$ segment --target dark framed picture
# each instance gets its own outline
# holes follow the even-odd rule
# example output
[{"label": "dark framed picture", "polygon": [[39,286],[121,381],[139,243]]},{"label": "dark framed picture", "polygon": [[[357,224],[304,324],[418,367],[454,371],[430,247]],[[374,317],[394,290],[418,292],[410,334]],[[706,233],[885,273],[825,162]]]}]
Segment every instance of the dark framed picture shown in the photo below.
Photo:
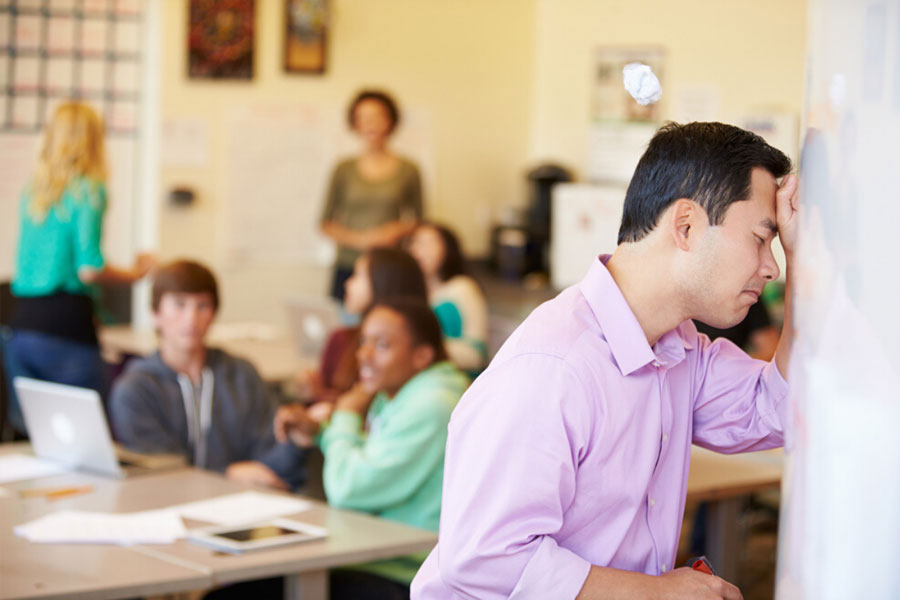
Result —
[{"label": "dark framed picture", "polygon": [[253,79],[255,19],[255,0],[190,0],[188,37],[189,53],[189,77],[194,78],[233,79]]},{"label": "dark framed picture", "polygon": [[328,17],[328,0],[285,0],[285,14],[286,28],[284,48],[284,71],[296,73],[321,74],[325,72],[326,60]]}]

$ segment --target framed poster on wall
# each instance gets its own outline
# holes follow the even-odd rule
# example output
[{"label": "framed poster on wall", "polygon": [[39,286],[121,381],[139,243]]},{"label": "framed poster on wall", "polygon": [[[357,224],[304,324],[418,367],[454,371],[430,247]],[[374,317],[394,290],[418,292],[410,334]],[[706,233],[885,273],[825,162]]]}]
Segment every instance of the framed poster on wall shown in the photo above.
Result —
[{"label": "framed poster on wall", "polygon": [[285,16],[284,67],[285,71],[293,73],[321,74],[325,72],[328,17],[328,0],[285,0]]},{"label": "framed poster on wall", "polygon": [[628,63],[639,62],[650,66],[659,79],[663,82],[665,55],[663,49],[655,47],[598,47],[593,53],[590,107],[590,128],[588,158],[586,171],[589,181],[606,184],[627,184],[633,173],[634,169],[648,142],[661,122],[662,108],[659,102],[643,106],[636,102],[624,88],[623,69]]},{"label": "framed poster on wall", "polygon": [[252,79],[254,62],[255,0],[189,0],[188,54],[189,58],[188,73],[191,78],[234,79]]}]

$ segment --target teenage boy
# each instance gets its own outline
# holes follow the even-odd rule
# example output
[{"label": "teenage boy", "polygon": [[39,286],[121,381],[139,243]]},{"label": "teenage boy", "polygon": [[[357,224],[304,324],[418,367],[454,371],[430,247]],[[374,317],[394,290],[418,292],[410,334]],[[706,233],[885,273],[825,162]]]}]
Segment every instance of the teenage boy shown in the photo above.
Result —
[{"label": "teenage boy", "polygon": [[[752,133],[720,123],[669,124],[657,132],[639,162],[628,190],[615,254],[599,256],[582,281],[532,312],[464,396],[451,418],[447,448],[439,541],[412,584],[413,599],[473,598],[740,599],[739,589],[719,578],[674,565],[683,512],[692,443],[727,454],[782,446],[790,348],[792,264],[798,218],[789,158]],[[741,321],[766,284],[780,274],[769,246],[778,233],[788,261],[784,331],[772,363],[752,359],[727,340],[713,342],[698,333],[691,318],[723,329]]]},{"label": "teenage boy", "polygon": [[205,338],[219,307],[218,286],[209,269],[195,262],[178,260],[156,270],[152,291],[153,318],[159,338],[159,350],[148,357],[132,361],[113,387],[110,404],[112,426],[118,442],[135,451],[182,454],[192,465],[224,473],[231,478],[249,483],[283,489],[297,488],[304,480],[304,452],[293,445],[276,443],[272,424],[278,401],[267,389],[256,369],[248,361],[206,346]]}]

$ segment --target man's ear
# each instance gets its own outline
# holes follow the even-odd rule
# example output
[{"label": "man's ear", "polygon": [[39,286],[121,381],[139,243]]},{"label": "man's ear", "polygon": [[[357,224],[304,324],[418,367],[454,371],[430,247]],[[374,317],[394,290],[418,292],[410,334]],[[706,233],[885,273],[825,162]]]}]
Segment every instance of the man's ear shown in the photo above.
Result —
[{"label": "man's ear", "polygon": [[413,350],[412,363],[413,366],[417,372],[426,368],[432,364],[435,358],[435,351],[429,344],[421,344]]},{"label": "man's ear", "polygon": [[671,207],[672,213],[672,218],[670,226],[672,238],[675,245],[678,249],[685,251],[689,250],[691,244],[696,237],[697,231],[696,226],[698,222],[697,219],[703,216],[703,212],[699,205],[692,200],[685,198],[680,198],[675,201]]}]

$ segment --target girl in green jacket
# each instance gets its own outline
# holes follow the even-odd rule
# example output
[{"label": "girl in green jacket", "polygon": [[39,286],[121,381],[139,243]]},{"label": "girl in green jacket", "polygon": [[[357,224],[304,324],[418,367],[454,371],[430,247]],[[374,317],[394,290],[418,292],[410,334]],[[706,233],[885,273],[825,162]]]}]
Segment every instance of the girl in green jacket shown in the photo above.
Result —
[{"label": "girl in green jacket", "polygon": [[[300,404],[280,408],[275,420],[276,437],[309,446],[316,434],[325,458],[323,480],[329,502],[338,507],[354,509],[437,532],[439,523],[444,454],[450,415],[470,380],[448,361],[439,323],[428,305],[420,299],[397,298],[376,303],[363,319],[358,352],[359,382],[339,398],[329,422],[321,429]],[[425,555],[359,565],[351,571],[332,572],[332,598],[401,598]]]}]

